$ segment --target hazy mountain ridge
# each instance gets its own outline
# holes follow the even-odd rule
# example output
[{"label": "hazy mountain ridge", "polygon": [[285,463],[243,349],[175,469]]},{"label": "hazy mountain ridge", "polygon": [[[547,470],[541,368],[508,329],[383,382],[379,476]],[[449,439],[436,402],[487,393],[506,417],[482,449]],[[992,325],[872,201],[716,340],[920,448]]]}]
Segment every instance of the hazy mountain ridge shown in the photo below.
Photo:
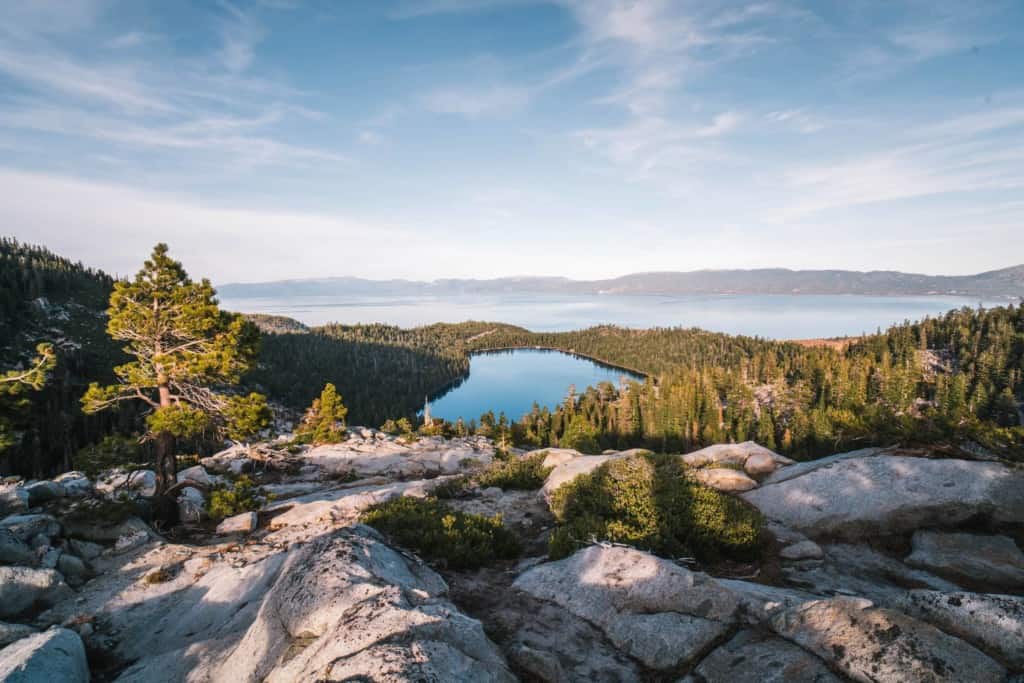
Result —
[{"label": "hazy mountain ridge", "polygon": [[338,277],[250,283],[226,283],[217,288],[222,297],[233,298],[300,296],[365,295],[390,296],[535,293],[564,294],[676,295],[689,294],[763,294],[952,295],[1016,298],[1024,296],[1024,264],[1002,269],[961,276],[928,275],[893,271],[806,270],[770,269],[635,273],[611,279],[593,280],[574,280],[562,277],[510,277],[491,279],[441,279],[429,282],[400,279],[373,280],[351,277]]}]

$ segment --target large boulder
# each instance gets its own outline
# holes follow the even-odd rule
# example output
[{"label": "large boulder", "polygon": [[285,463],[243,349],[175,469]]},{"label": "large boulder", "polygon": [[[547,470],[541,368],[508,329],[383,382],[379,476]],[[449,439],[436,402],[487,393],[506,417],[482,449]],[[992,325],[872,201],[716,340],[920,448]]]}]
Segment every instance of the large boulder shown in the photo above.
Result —
[{"label": "large boulder", "polygon": [[757,484],[752,478],[742,471],[724,467],[708,467],[695,470],[692,475],[700,483],[720,491],[729,492],[743,492],[756,488]]},{"label": "large boulder", "polygon": [[937,627],[943,631],[966,640],[1015,669],[1024,670],[1024,597],[960,592],[951,593],[923,590],[911,590],[896,605],[901,611]]},{"label": "large boulder", "polygon": [[16,616],[38,605],[51,606],[73,595],[73,591],[68,587],[60,573],[52,569],[37,569],[25,567],[0,567],[0,618]]},{"label": "large boulder", "polygon": [[144,532],[148,535],[150,531],[149,526],[141,519],[137,517],[130,517],[120,520],[91,519],[88,515],[84,514],[64,519],[64,525],[67,535],[88,541],[112,543],[127,535]]},{"label": "large boulder", "polygon": [[77,471],[70,471],[62,474],[54,478],[54,481],[60,484],[64,489],[66,497],[77,498],[82,498],[90,496],[94,493],[94,488],[91,480],[83,472]]},{"label": "large boulder", "polygon": [[967,585],[988,585],[1011,589],[1024,587],[1024,555],[1011,538],[1004,536],[982,535],[963,533],[947,533],[921,530],[914,533],[912,540],[912,553],[904,560],[909,565],[931,571]]},{"label": "large boulder", "polygon": [[[840,459],[808,470],[804,474],[773,483],[771,477],[758,488],[742,494],[743,498],[758,508],[769,518],[813,537],[835,536],[853,539],[866,536],[907,533],[923,526],[950,527],[982,515],[998,522],[1024,524],[1024,472],[995,463],[947,459],[943,460],[874,454]],[[781,470],[785,474],[801,465],[794,465]]]},{"label": "large boulder", "polygon": [[25,488],[19,484],[0,484],[0,518],[19,513],[28,509],[29,505],[29,495]]},{"label": "large boulder", "polygon": [[548,448],[529,451],[522,456],[524,459],[533,457],[542,454],[546,455],[541,465],[546,468],[554,468],[578,457],[582,455],[579,451],[573,449],[557,448]]},{"label": "large boulder", "polygon": [[245,512],[240,514],[229,517],[221,521],[216,528],[216,533],[221,534],[250,533],[256,529],[258,524],[258,517],[256,512]]},{"label": "large boulder", "polygon": [[183,489],[177,497],[178,517],[183,524],[195,524],[201,522],[206,513],[206,502],[202,492],[193,486],[188,486]]},{"label": "large boulder", "polygon": [[0,529],[0,564],[11,565],[31,565],[35,563],[36,556],[31,547],[19,538],[9,529]]},{"label": "large boulder", "polygon": [[53,516],[46,514],[22,514],[10,516],[0,521],[0,530],[7,530],[23,542],[27,542],[39,535],[51,538],[61,535],[61,525]]},{"label": "large boulder", "polygon": [[75,683],[88,683],[90,676],[84,647],[80,637],[74,632],[64,628],[54,627],[47,631],[25,637],[0,650],[0,679],[8,683],[41,683],[48,682]]},{"label": "large boulder", "polygon": [[3,648],[12,643],[20,639],[38,632],[36,628],[23,624],[0,622],[0,648]]},{"label": "large boulder", "polygon": [[66,494],[65,487],[59,482],[45,480],[32,483],[25,486],[25,490],[29,496],[29,505],[33,507],[64,497]]},{"label": "large boulder", "polygon": [[692,572],[660,558],[631,548],[591,546],[563,560],[543,564],[529,570],[516,579],[513,586],[534,598],[553,603],[598,627],[616,647],[653,669],[667,670],[676,668],[696,658],[729,630],[736,616],[738,601],[732,593],[704,574]]},{"label": "large boulder", "polygon": [[202,466],[207,470],[214,473],[239,475],[252,469],[253,462],[250,456],[250,449],[243,445],[236,444],[211,456],[200,459]]},{"label": "large boulder", "polygon": [[213,486],[218,480],[213,478],[202,465],[196,465],[182,470],[177,475],[177,480],[179,483],[187,481],[195,482],[207,486]]},{"label": "large boulder", "polygon": [[865,683],[884,681],[969,681],[975,683],[998,682],[1004,679],[1006,672],[1000,664],[971,645],[932,626],[891,609],[875,608],[870,601],[856,598],[836,598],[809,602],[777,614],[771,621],[774,632],[820,657],[846,676]]},{"label": "large boulder", "polygon": [[762,475],[773,471],[778,467],[791,464],[793,461],[751,441],[734,444],[717,444],[680,456],[689,467],[705,467],[713,464],[732,465],[744,468],[751,457],[755,458],[750,473]]},{"label": "large boulder", "polygon": [[[435,572],[389,548],[374,530],[359,526],[331,532],[304,546],[263,561],[276,563],[258,570],[258,585],[247,582],[247,589],[240,592],[235,573],[226,568],[206,573],[193,588],[187,584],[164,599],[168,611],[147,627],[147,642],[132,644],[133,653],[144,647],[145,656],[121,676],[122,681],[180,680],[185,678],[214,681],[400,680],[515,681],[496,647],[487,639],[479,622],[465,616],[444,597],[447,587]],[[184,614],[190,623],[181,623]]]},{"label": "large boulder", "polygon": [[682,683],[838,683],[842,680],[834,675],[820,659],[791,643],[776,637],[767,637],[745,629],[706,656],[694,670]]},{"label": "large boulder", "polygon": [[105,495],[115,495],[122,492],[131,492],[147,497],[154,496],[156,488],[156,475],[154,471],[146,469],[144,470],[134,470],[126,472],[120,471],[113,471],[97,480],[95,484],[96,490]]}]

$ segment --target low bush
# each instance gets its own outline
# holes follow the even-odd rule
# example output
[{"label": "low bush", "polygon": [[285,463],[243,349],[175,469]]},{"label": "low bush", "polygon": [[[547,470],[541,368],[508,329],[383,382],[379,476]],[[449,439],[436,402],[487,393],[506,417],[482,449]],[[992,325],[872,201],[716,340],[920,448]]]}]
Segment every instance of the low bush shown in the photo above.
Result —
[{"label": "low bush", "polygon": [[219,520],[245,512],[256,511],[273,499],[273,494],[267,493],[263,488],[258,486],[246,475],[241,475],[230,486],[222,485],[213,488],[210,494],[208,514],[213,520]]},{"label": "low bush", "polygon": [[517,557],[522,549],[515,534],[503,527],[500,515],[491,518],[456,511],[436,499],[422,499],[402,497],[372,507],[363,513],[362,521],[378,530],[397,544],[413,550],[428,559],[440,562],[450,569],[473,569],[500,559],[511,559]]},{"label": "low bush", "polygon": [[754,560],[760,552],[763,519],[757,510],[739,499],[699,484],[688,476],[686,467],[678,456],[645,455],[613,460],[559,488],[553,495],[552,506],[559,524],[549,541],[549,554],[554,559],[565,557],[592,540],[603,540],[628,544],[667,557],[694,556],[703,561],[723,559]]},{"label": "low bush", "polygon": [[511,490],[537,490],[542,486],[552,468],[542,467],[547,454],[543,452],[526,458],[519,458],[513,457],[506,460],[498,460],[474,477],[476,484],[482,488],[495,487]]},{"label": "low bush", "polygon": [[436,486],[432,490],[432,495],[439,499],[452,499],[462,497],[472,486],[471,478],[465,475],[451,477]]}]

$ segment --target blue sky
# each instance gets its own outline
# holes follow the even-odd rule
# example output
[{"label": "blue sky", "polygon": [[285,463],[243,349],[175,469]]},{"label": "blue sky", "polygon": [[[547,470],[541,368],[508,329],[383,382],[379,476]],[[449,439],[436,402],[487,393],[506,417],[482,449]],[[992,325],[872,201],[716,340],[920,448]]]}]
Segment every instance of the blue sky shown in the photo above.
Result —
[{"label": "blue sky", "polygon": [[188,2],[120,0],[27,0],[0,3],[0,210],[7,233],[118,273],[133,272],[154,242],[166,241],[192,272],[220,282],[345,275],[379,278],[485,277],[532,274],[592,278],[640,271],[735,267],[894,269],[934,273],[968,273],[1024,262],[1024,2],[1010,1],[717,2],[582,0],[476,0]]}]

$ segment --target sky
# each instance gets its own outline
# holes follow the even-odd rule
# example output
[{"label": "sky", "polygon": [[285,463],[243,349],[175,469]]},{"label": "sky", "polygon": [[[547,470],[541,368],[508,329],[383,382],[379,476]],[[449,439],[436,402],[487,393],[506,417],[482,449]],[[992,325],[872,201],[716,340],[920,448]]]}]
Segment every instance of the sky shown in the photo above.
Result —
[{"label": "sky", "polygon": [[164,241],[192,274],[218,283],[335,276],[420,279],[536,275],[598,278],[645,271],[759,267],[887,269],[962,275],[1024,262],[1024,2],[1017,0],[687,2],[683,0],[260,0],[256,1],[22,0],[0,3],[0,216],[4,233],[120,275],[135,272],[155,242]]}]

